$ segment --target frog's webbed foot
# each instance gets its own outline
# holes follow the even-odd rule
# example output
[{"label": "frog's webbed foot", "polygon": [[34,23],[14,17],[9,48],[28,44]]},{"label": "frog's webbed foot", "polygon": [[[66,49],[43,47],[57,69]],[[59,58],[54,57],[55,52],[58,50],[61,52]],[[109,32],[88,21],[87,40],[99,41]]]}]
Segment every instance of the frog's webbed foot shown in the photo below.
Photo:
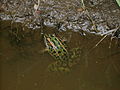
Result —
[{"label": "frog's webbed foot", "polygon": [[55,62],[53,63],[48,66],[48,70],[54,72],[70,72],[70,68],[66,66],[66,67],[61,64],[61,62]]}]

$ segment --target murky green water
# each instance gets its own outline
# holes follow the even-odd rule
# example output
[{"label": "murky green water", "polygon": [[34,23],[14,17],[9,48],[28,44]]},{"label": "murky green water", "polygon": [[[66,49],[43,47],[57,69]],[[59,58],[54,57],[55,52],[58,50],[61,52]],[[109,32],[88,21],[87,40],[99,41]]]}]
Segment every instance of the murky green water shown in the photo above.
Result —
[{"label": "murky green water", "polygon": [[[82,54],[77,65],[73,66],[71,72],[69,73],[52,72],[48,72],[47,68],[50,63],[54,62],[54,59],[47,53],[41,53],[41,52],[44,48],[45,47],[41,37],[39,36],[40,32],[38,31],[34,31],[34,36],[30,36],[30,34],[28,34],[27,38],[22,40],[19,44],[16,44],[16,42],[14,38],[13,40],[8,32],[11,28],[11,26],[6,22],[1,22],[0,25],[1,25],[0,34],[0,86],[1,90],[119,90],[120,88],[119,83],[120,85],[120,49],[115,42],[117,40],[113,40],[111,48],[109,48],[110,38],[109,36],[99,44],[96,48],[92,49],[95,45],[102,37],[89,34],[86,33],[86,36],[82,35],[78,32],[66,31],[68,32],[56,32],[60,34],[58,35],[63,35],[64,33],[65,37],[71,38],[70,39],[68,43],[67,43],[70,48],[79,47],[81,48],[82,52]],[[46,28],[47,33],[54,33],[55,30],[49,29],[51,28]]]}]

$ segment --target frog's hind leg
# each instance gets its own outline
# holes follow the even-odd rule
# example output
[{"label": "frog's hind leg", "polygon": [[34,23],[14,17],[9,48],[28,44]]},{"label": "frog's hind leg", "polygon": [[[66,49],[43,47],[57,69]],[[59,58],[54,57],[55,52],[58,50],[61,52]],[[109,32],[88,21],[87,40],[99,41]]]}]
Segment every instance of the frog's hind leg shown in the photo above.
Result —
[{"label": "frog's hind leg", "polygon": [[70,50],[69,56],[70,54],[69,64],[70,68],[71,67],[77,64],[77,62],[78,64],[80,59],[81,53],[81,49],[79,48],[72,48],[74,49]]},{"label": "frog's hind leg", "polygon": [[62,66],[62,63],[57,61],[53,63],[48,66],[48,70],[54,72],[70,72],[70,71],[69,67],[66,67]]}]

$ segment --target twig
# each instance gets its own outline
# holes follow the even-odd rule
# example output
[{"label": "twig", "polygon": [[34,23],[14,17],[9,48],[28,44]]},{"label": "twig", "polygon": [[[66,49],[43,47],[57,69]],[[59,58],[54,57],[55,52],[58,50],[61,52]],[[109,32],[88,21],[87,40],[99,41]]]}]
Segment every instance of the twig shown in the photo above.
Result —
[{"label": "twig", "polygon": [[98,46],[108,35],[105,35],[94,47]]},{"label": "twig", "polygon": [[118,27],[114,29],[112,29],[108,31],[103,34],[101,34],[101,36],[105,35],[109,35],[116,32],[117,31],[119,27]]}]

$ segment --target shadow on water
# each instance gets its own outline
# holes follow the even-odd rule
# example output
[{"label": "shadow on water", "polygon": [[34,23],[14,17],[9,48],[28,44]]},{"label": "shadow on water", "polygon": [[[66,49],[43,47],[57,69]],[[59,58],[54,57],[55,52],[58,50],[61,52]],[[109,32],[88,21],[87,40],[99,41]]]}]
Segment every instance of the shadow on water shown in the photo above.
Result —
[{"label": "shadow on water", "polygon": [[[41,52],[45,47],[41,37],[40,34],[39,30],[35,31],[27,32],[24,34],[21,33],[22,37],[21,39],[19,35],[20,41],[14,41],[17,39],[11,38],[11,33],[7,32],[10,31],[10,27],[8,23],[9,22],[5,22],[5,21],[1,23],[2,26],[0,30],[0,67],[0,86],[1,90],[119,90],[120,88],[119,84],[120,82],[120,49],[115,43],[116,40],[114,40],[113,39],[111,48],[109,48],[110,38],[109,36],[102,41],[98,46],[93,49],[94,45],[103,37],[93,35],[86,33],[85,34],[87,35],[82,35],[81,33],[77,32],[68,31],[64,32],[56,32],[57,34],[65,36],[68,40],[69,42],[67,43],[70,48],[79,47],[81,48],[82,52],[80,60],[78,64],[72,67],[72,69],[70,73],[50,72],[47,71],[47,68],[50,63],[54,62],[53,58],[47,53],[41,53]],[[47,33],[54,33],[55,29],[45,27]],[[20,26],[18,29],[20,30]]]}]

